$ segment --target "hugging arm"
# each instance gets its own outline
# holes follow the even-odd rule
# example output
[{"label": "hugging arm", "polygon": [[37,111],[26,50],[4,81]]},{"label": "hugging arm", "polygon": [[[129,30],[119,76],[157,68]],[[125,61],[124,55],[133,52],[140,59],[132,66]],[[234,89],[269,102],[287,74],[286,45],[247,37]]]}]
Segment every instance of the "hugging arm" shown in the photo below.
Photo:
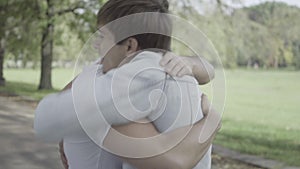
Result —
[{"label": "hugging arm", "polygon": [[166,72],[172,75],[173,76],[180,76],[187,75],[194,76],[200,85],[206,84],[208,83],[214,78],[215,74],[214,67],[206,60],[202,57],[193,56],[189,57],[178,56],[173,53],[169,52],[163,56],[163,57],[160,63],[161,65],[165,67]]},{"label": "hugging arm", "polygon": [[[114,149],[119,146],[126,147],[134,148],[135,150],[144,151],[149,151],[155,150],[158,155],[152,157],[144,158],[131,158],[121,157],[126,161],[132,165],[139,168],[148,169],[158,168],[175,169],[186,169],[194,167],[202,158],[205,154],[211,145],[216,133],[220,128],[220,122],[218,127],[212,126],[212,131],[206,141],[202,143],[199,142],[199,137],[201,130],[203,130],[205,122],[209,124],[211,119],[215,120],[219,120],[220,116],[210,105],[208,100],[206,96],[202,96],[202,103],[201,103],[204,115],[203,119],[192,126],[188,126],[176,129],[170,132],[162,134],[162,137],[154,142],[148,142],[148,144],[144,144],[139,145],[132,142],[126,142],[125,144],[123,137],[122,138],[116,133],[118,132],[130,137],[139,138],[146,138],[155,136],[160,134],[155,128],[152,123],[132,123],[124,125],[118,126],[112,126],[117,131],[111,130],[109,131],[104,141],[104,147],[109,150]],[[171,141],[187,133],[188,130],[187,135],[178,145],[164,153],[160,154],[161,150],[167,150]],[[62,144],[60,144],[61,154],[61,158],[64,165],[67,169],[67,160],[64,155]],[[119,153],[121,153],[122,149],[118,149]],[[208,118],[208,114],[209,115],[213,118]]]},{"label": "hugging arm", "polygon": [[190,57],[184,57],[184,59],[192,65],[192,71],[193,75],[197,80],[200,85],[206,84],[208,83],[214,78],[215,74],[214,68],[208,61],[201,57],[192,56]]},{"label": "hugging arm", "polygon": [[[149,169],[157,168],[178,169],[184,168],[185,169],[194,167],[202,158],[205,154],[211,145],[213,140],[216,133],[220,127],[220,122],[218,126],[210,126],[211,130],[210,129],[211,133],[206,140],[202,143],[199,142],[199,136],[201,131],[204,127],[204,123],[210,123],[210,120],[220,120],[220,116],[210,105],[208,100],[206,96],[202,96],[202,103],[201,103],[204,115],[203,119],[192,126],[188,126],[176,129],[170,132],[162,134],[161,138],[157,140],[148,142],[147,144],[141,144],[141,145],[129,142],[125,142],[114,130],[110,130],[104,141],[104,146],[109,150],[113,149],[120,144],[125,147],[134,147],[136,151],[155,152],[152,150],[157,150],[157,155],[152,157],[142,158],[127,158],[121,157],[126,161],[132,165],[138,167],[138,168]],[[151,123],[143,124],[139,123],[132,123],[127,125],[119,126],[115,126],[114,129],[123,134],[131,137],[140,138],[145,138],[152,137],[156,135],[160,134]],[[186,134],[188,132],[187,136],[178,144],[173,148],[161,154],[158,153],[163,150],[167,150],[170,144],[174,139],[179,138]],[[122,154],[122,150],[118,148],[118,152]],[[210,114],[210,118],[208,118],[208,114]]]}]

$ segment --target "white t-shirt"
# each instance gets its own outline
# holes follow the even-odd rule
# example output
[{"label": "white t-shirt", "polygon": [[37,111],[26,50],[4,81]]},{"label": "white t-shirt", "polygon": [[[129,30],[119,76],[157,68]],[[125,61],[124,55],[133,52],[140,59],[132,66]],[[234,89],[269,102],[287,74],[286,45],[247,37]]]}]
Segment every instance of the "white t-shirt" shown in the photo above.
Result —
[{"label": "white t-shirt", "polygon": [[[119,125],[128,123],[132,120],[138,120],[142,118],[149,118],[160,132],[166,132],[181,127],[192,124],[204,117],[201,108],[201,92],[198,87],[197,82],[193,77],[187,76],[180,78],[168,76],[159,64],[162,54],[148,51],[144,51],[139,54],[129,63],[103,74],[101,65],[93,65],[84,70],[73,83],[72,91],[70,90],[57,94],[53,94],[46,97],[40,102],[36,110],[34,126],[37,136],[45,140],[54,141],[64,140],[64,146],[70,169],[134,169],[129,164],[123,163],[121,159],[114,155],[105,151],[100,147],[111,125]],[[204,157],[194,169],[209,169],[211,165],[211,147]]]}]

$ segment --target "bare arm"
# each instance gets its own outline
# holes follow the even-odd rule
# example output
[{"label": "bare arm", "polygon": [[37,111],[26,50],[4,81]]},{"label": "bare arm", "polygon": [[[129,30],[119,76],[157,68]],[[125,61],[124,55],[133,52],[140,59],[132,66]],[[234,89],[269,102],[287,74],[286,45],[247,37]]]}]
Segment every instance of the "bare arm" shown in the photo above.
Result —
[{"label": "bare arm", "polygon": [[192,64],[192,72],[195,77],[199,83],[201,85],[209,83],[213,78],[214,78],[215,74],[214,68],[208,61],[201,57],[192,56],[190,57],[183,57],[186,61],[190,63],[191,66]]},{"label": "bare arm", "polygon": [[189,57],[178,56],[173,53],[169,52],[163,57],[163,58],[160,63],[161,65],[165,67],[166,72],[172,75],[173,76],[177,76],[182,77],[180,76],[187,75],[194,76],[197,80],[200,85],[202,85],[208,83],[213,79],[215,74],[214,67],[207,61],[202,57],[193,56]]},{"label": "bare arm", "polygon": [[[176,146],[170,150],[162,154],[153,157],[145,158],[123,158],[124,160],[137,167],[145,169],[162,168],[174,169],[179,168],[192,168],[200,161],[211,145],[215,135],[219,128],[219,125],[213,132],[209,137],[210,138],[203,143],[199,143],[199,136],[200,132],[203,128],[205,121],[208,120],[208,112],[215,118],[220,118],[217,112],[212,109],[209,111],[210,104],[209,103],[206,96],[203,96],[202,100],[202,107],[205,117],[199,122],[193,125],[187,136]],[[131,143],[126,142],[125,145],[123,139],[119,138],[118,139],[119,135],[115,133],[117,131],[110,130],[104,141],[104,146],[110,150],[115,148],[118,144],[119,145],[130,147],[135,147],[135,151],[148,151],[157,150],[159,151],[167,148],[172,140],[185,135],[191,126],[187,126],[175,130],[165,134],[163,134],[163,137],[155,142],[150,142],[146,145],[142,145],[140,146],[136,144],[130,145]],[[114,129],[123,134],[131,137],[140,138],[146,138],[154,136],[160,134],[151,123],[144,124],[138,123],[131,123],[131,124],[120,126],[115,126]]]}]

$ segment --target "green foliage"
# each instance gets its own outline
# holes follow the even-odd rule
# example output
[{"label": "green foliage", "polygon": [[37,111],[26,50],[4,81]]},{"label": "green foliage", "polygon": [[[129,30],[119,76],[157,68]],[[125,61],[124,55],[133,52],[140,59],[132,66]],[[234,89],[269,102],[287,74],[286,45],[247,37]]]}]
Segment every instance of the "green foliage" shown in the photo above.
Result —
[{"label": "green foliage", "polygon": [[299,44],[300,26],[299,17],[300,19],[300,8],[289,6],[283,3],[273,2],[267,2],[256,6],[234,9],[232,13],[224,13],[224,9],[215,9],[202,15],[196,14],[192,15],[190,14],[187,18],[197,25],[211,40],[217,49],[225,67],[250,66],[259,65],[257,66],[267,68],[290,67],[295,67],[300,68],[299,55]]},{"label": "green foliage", "polygon": [[22,61],[24,67],[28,61],[33,61],[36,66],[40,60],[41,41],[43,28],[47,26],[48,23],[54,24],[55,31],[53,39],[54,39],[54,59],[65,61],[74,59],[79,52],[79,50],[82,46],[84,41],[88,38],[90,34],[96,31],[96,13],[103,1],[104,0],[91,0],[84,3],[80,0],[69,0],[65,1],[53,0],[50,1],[54,7],[52,11],[53,16],[51,20],[47,20],[47,11],[48,7],[46,1],[26,0],[28,1],[6,0],[0,2],[0,20],[0,39],[5,39],[6,48],[6,56],[10,56],[10,59]]},{"label": "green foliage", "polygon": [[285,4],[281,3],[268,2],[258,6],[253,7],[246,9],[249,19],[262,25],[267,28],[270,36],[268,41],[271,48],[267,48],[270,52],[268,58],[263,57],[267,66],[277,67],[278,66],[284,67],[289,66],[297,66],[297,60],[292,58],[297,57],[297,52],[293,51],[296,47],[291,45],[298,42],[300,38],[295,36],[296,34],[300,34],[300,24],[296,22],[300,17],[300,9],[296,7],[292,7]]},{"label": "green foliage", "polygon": [[14,60],[22,60],[25,65],[27,60],[37,60],[37,54],[38,50],[37,46],[38,46],[40,39],[35,35],[39,32],[32,27],[36,24],[37,17],[35,7],[36,9],[36,3],[32,0],[25,1],[9,0],[11,1],[5,0],[7,1],[1,1],[0,7],[1,9],[1,16],[0,39],[5,40],[5,48],[7,55],[10,54],[14,56]]},{"label": "green foliage", "polygon": [[[273,2],[268,2],[255,6],[238,9],[226,13],[226,8],[209,6],[205,9],[202,9],[207,12],[201,15],[183,1],[171,2],[171,10],[175,13],[191,21],[199,27],[211,40],[217,49],[225,67],[252,66],[256,64],[262,67],[268,68],[287,67],[295,67],[300,69],[299,39],[300,29],[300,25],[298,21],[300,17],[300,9],[296,7],[292,7],[283,3]],[[1,13],[0,17],[1,21],[0,37],[6,39],[6,55],[14,56],[14,60],[22,60],[24,66],[29,61],[34,61],[35,65],[39,64],[40,56],[40,51],[41,33],[42,29],[47,23],[46,16],[47,4],[43,1],[28,0],[28,1],[7,0],[0,3]],[[60,13],[55,15],[51,21],[55,25],[54,42],[54,60],[65,61],[70,61],[74,59],[85,42],[93,32],[97,31],[96,18],[96,12],[106,0],[90,0],[83,3],[79,0],[69,0],[65,1],[51,0],[54,6],[53,13]],[[173,49],[179,53],[191,53],[185,47],[175,42]],[[69,10],[70,11],[63,13],[58,12]]]}]

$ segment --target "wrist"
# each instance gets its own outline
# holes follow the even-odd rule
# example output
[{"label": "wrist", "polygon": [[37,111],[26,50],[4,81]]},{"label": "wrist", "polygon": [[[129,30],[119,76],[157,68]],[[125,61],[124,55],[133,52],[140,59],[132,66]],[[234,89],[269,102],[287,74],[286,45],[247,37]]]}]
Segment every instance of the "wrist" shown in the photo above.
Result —
[{"label": "wrist", "polygon": [[187,64],[190,69],[190,74],[191,72],[190,76],[194,76],[195,74],[195,70],[197,66],[197,64],[196,64],[194,59],[192,57],[188,56],[184,57],[183,56],[183,61]]}]

